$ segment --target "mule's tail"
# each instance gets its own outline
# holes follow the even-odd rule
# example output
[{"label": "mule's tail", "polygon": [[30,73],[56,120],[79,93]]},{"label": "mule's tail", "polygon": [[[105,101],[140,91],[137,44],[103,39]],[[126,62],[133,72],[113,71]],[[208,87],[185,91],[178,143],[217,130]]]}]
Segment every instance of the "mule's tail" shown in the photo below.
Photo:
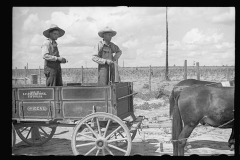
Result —
[{"label": "mule's tail", "polygon": [[174,94],[174,89],[173,87],[171,94],[169,98],[169,106],[170,104],[169,113],[169,118],[172,119],[172,115],[175,103]]},{"label": "mule's tail", "polygon": [[173,114],[172,127],[172,132],[173,148],[173,155],[178,155],[178,142],[173,140],[178,140],[178,138],[183,128],[182,118],[181,117],[179,108],[178,104],[178,100],[180,95],[178,95],[175,102],[175,106],[173,110]]}]

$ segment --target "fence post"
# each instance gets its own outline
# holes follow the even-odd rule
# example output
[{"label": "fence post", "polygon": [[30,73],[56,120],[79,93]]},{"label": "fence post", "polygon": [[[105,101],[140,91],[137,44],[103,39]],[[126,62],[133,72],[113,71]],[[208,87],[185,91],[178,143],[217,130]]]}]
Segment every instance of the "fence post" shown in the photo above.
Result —
[{"label": "fence post", "polygon": [[81,82],[83,85],[83,65],[81,68]]},{"label": "fence post", "polygon": [[197,75],[197,80],[200,80],[200,75],[199,66],[199,62],[196,62]]},{"label": "fence post", "polygon": [[25,75],[24,77],[25,85],[26,83],[27,71],[26,66],[24,66]]},{"label": "fence post", "polygon": [[227,81],[231,80],[230,79],[230,68],[228,68],[227,71]]},{"label": "fence post", "polygon": [[41,69],[39,65],[39,84],[41,84]]},{"label": "fence post", "polygon": [[151,64],[149,67],[149,92],[151,92]]},{"label": "fence post", "polygon": [[17,74],[17,66],[15,69],[15,77],[19,76]]},{"label": "fence post", "polygon": [[185,60],[184,65],[184,80],[188,79],[187,78],[187,60]]},{"label": "fence post", "polygon": [[232,76],[235,81],[235,75],[234,70],[235,72],[235,68],[233,68],[232,72]]}]

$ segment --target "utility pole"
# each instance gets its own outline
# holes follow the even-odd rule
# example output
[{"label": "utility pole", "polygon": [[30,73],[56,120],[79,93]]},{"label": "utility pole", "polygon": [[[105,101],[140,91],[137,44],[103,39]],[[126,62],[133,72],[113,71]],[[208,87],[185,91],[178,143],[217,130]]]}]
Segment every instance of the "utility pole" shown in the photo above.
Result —
[{"label": "utility pole", "polygon": [[165,76],[165,80],[168,81],[170,80],[168,76],[168,27],[167,12],[167,6],[166,8],[166,69]]}]

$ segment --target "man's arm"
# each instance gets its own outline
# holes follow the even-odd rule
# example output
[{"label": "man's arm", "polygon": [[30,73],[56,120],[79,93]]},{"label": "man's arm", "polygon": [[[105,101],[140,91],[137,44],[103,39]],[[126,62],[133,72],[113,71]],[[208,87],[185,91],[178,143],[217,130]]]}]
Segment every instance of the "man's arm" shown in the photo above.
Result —
[{"label": "man's arm", "polygon": [[49,44],[50,42],[45,41],[41,47],[42,49],[42,55],[43,59],[50,61],[57,61],[57,57],[49,54],[49,46],[50,48]]},{"label": "man's arm", "polygon": [[101,58],[99,54],[101,53],[99,53],[100,49],[101,45],[100,47],[101,44],[98,44],[98,45],[94,47],[94,51],[92,52],[94,52],[92,58],[93,61],[99,64],[106,64],[106,62],[107,60],[103,58]]},{"label": "man's arm", "polygon": [[49,41],[45,41],[41,47],[42,49],[42,53],[43,59],[50,61],[60,61],[62,63],[66,63],[66,59],[62,57],[60,57],[54,56],[49,54],[50,44],[49,45],[50,42]]},{"label": "man's arm", "polygon": [[113,60],[116,61],[119,59],[122,54],[122,52],[117,45],[114,44],[113,47],[113,51],[115,52],[115,56],[114,54]]}]

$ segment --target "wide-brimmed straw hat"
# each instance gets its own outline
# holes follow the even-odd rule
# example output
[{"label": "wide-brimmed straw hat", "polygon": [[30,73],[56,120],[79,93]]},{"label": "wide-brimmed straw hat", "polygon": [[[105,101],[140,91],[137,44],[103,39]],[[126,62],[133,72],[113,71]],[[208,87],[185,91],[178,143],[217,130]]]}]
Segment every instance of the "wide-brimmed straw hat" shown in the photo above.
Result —
[{"label": "wide-brimmed straw hat", "polygon": [[49,38],[50,34],[49,36],[49,31],[55,29],[59,30],[59,37],[62,37],[65,33],[65,31],[57,26],[58,25],[52,24],[51,24],[50,28],[44,31],[43,34],[45,37]]},{"label": "wide-brimmed straw hat", "polygon": [[103,38],[103,33],[108,33],[108,32],[112,33],[112,37],[116,35],[117,33],[117,32],[112,30],[111,28],[107,27],[105,27],[105,28],[98,32],[98,35]]}]

